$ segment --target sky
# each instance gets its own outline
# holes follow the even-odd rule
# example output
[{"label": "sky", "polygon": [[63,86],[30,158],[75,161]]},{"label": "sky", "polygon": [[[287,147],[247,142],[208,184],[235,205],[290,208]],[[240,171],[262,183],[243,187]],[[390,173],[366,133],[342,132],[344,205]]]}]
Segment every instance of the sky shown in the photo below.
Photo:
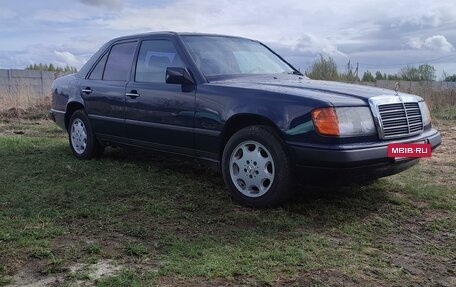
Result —
[{"label": "sky", "polygon": [[245,0],[215,0],[211,1],[193,0],[46,0],[41,1],[9,0],[0,0],[0,69],[22,68],[35,63],[52,63],[59,66],[69,65],[80,68],[101,45],[114,37],[152,31],[203,32],[241,36],[261,41],[269,46],[297,68],[304,72],[320,55],[333,57],[342,72],[349,60],[354,66],[358,62],[361,73],[366,70],[394,73],[406,65],[432,64],[437,70],[437,77],[441,78],[444,71],[448,74],[456,74],[456,2],[452,0],[433,1],[407,0],[386,0],[370,1],[346,0],[342,1],[274,0],[249,1]]}]

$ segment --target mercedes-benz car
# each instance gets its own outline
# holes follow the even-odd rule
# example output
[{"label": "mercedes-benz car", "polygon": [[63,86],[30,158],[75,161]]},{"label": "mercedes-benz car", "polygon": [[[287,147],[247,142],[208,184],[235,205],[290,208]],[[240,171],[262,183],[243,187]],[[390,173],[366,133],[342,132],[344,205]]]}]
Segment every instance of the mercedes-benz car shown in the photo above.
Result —
[{"label": "mercedes-benz car", "polygon": [[320,178],[326,182],[341,178],[353,180],[373,179],[398,173],[417,163],[418,158],[400,158],[388,157],[387,148],[390,143],[427,143],[434,149],[442,142],[439,132],[432,127],[429,110],[421,97],[388,90],[349,84],[311,80],[261,42],[239,37],[208,34],[157,32],[129,36],[113,39],[100,48],[77,73],[56,79],[52,88],[53,99],[50,117],[69,134],[69,146],[77,159],[89,159],[100,156],[106,146],[133,146],[205,160],[218,166],[233,198],[243,204],[255,207],[271,207],[287,201],[294,192],[294,180],[298,178],[305,181]]}]

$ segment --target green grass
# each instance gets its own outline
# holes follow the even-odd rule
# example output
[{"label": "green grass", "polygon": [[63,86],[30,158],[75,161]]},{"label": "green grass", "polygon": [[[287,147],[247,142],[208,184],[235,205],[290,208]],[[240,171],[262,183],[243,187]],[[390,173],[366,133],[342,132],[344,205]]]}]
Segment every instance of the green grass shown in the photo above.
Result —
[{"label": "green grass", "polygon": [[[431,164],[425,162],[401,174],[379,180],[368,186],[334,187],[299,187],[299,196],[283,207],[269,210],[256,210],[239,206],[231,201],[220,175],[187,161],[130,150],[109,149],[100,160],[78,161],[71,155],[65,134],[57,130],[52,122],[45,121],[11,120],[0,124],[0,286],[13,282],[18,271],[26,269],[42,276],[57,276],[69,287],[78,280],[91,281],[98,286],[209,285],[281,285],[311,286],[366,285],[421,285],[452,277],[450,262],[455,256],[454,234],[456,213],[454,152],[439,156],[442,160]],[[110,260],[119,268],[98,278],[87,270],[104,260]],[[70,269],[77,264],[84,264],[88,269],[70,276]],[[440,120],[445,127],[454,126],[455,122]],[[420,272],[409,272],[411,266]]]},{"label": "green grass", "polygon": [[100,244],[91,242],[92,243],[88,243],[86,247],[85,245],[84,252],[85,250],[88,254],[95,255],[100,255],[102,252],[102,246],[101,248]]},{"label": "green grass", "polygon": [[154,286],[155,279],[156,277],[154,273],[146,274],[140,274],[137,272],[126,269],[128,270],[123,270],[117,275],[102,279],[101,280],[97,280],[95,285],[98,287],[123,287],[128,286],[133,287],[137,287]]},{"label": "green grass", "polygon": [[452,105],[448,105],[444,106],[440,106],[433,109],[432,108],[431,115],[437,119],[448,120],[452,120],[452,121],[456,120],[456,107]]},{"label": "green grass", "polygon": [[148,254],[149,253],[147,247],[146,248],[143,244],[134,242],[128,242],[125,246],[125,254],[127,254],[129,256],[135,256],[140,257]]}]

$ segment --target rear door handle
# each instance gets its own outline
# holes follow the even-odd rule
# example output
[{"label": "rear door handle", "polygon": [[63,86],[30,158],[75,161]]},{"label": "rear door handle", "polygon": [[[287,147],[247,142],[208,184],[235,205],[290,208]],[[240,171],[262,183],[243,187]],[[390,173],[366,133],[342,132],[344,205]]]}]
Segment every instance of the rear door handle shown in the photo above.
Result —
[{"label": "rear door handle", "polygon": [[126,93],[126,96],[131,98],[134,99],[140,96],[138,92],[136,90],[132,90],[132,91]]},{"label": "rear door handle", "polygon": [[86,94],[88,94],[92,93],[92,89],[89,87],[85,87],[87,88],[83,88],[81,91]]}]

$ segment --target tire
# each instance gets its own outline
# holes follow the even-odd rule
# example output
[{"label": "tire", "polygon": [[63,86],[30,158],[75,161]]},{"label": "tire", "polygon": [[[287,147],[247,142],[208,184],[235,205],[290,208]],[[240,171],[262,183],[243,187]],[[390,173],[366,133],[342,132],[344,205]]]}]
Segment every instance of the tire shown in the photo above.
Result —
[{"label": "tire", "polygon": [[69,145],[75,157],[81,160],[86,160],[101,156],[104,150],[104,148],[97,139],[93,131],[91,124],[87,115],[84,110],[76,110],[72,115],[69,122],[68,129],[69,141]]},{"label": "tire", "polygon": [[260,125],[255,125],[244,128],[235,133],[228,141],[224,149],[222,159],[222,172],[225,183],[229,188],[231,197],[236,201],[244,205],[257,208],[265,208],[274,207],[283,203],[291,197],[292,193],[292,165],[284,143],[278,134],[272,127]]}]

